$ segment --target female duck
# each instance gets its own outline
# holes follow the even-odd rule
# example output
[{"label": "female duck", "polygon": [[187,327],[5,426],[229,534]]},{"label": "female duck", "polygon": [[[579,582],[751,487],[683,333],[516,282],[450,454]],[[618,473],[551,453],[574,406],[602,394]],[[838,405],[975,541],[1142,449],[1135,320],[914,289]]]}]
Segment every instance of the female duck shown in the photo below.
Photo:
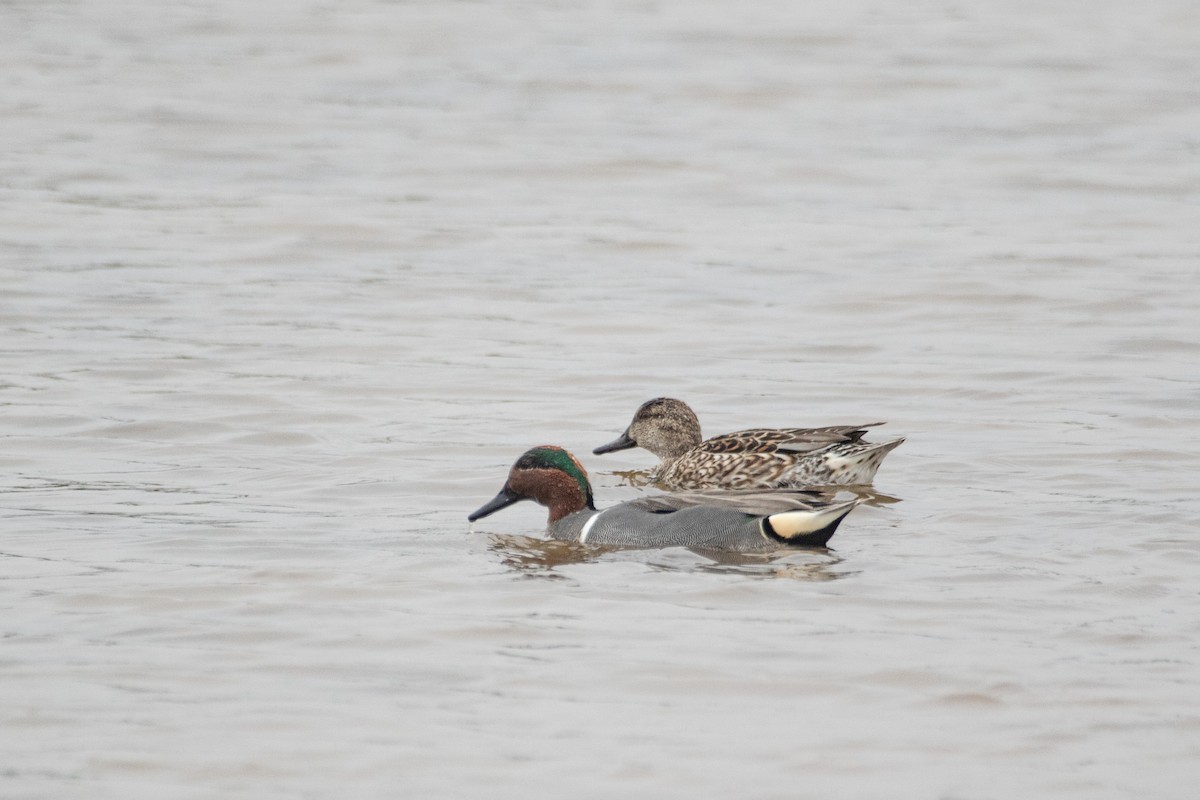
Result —
[{"label": "female duck", "polygon": [[903,437],[882,444],[861,441],[866,429],[883,423],[803,429],[750,429],[702,440],[698,418],[688,404],[672,398],[657,398],[640,405],[626,431],[615,440],[592,450],[596,455],[641,446],[662,459],[650,478],[669,489],[731,488],[736,489],[870,484],[885,455],[904,441]]},{"label": "female duck", "polygon": [[596,510],[586,471],[570,453],[556,446],[540,446],[527,451],[515,462],[499,495],[467,517],[472,523],[520,500],[531,499],[549,509],[548,532],[551,538],[595,544],[653,548],[681,546],[699,550],[757,553],[771,552],[786,547],[824,547],[844,518],[859,501],[832,503],[819,500],[815,492],[737,492],[668,494],[644,497],[602,510]]}]

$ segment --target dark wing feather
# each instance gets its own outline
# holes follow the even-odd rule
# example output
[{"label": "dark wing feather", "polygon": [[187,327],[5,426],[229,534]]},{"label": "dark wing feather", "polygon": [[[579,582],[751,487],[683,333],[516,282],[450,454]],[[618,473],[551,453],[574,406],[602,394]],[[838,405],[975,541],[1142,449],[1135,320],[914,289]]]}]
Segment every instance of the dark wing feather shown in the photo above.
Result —
[{"label": "dark wing feather", "polygon": [[809,510],[830,504],[836,491],[778,489],[774,490],[704,491],[682,492],[648,496],[629,501],[630,505],[656,513],[667,513],[691,507],[708,506],[731,508],[753,515],[762,516],[797,510]]},{"label": "dark wing feather", "polygon": [[866,428],[884,424],[878,422],[859,425],[830,426],[818,428],[761,429],[749,429],[713,437],[693,448],[693,452],[729,453],[733,452],[784,453],[804,453],[818,450],[833,444],[858,441],[866,432]]}]

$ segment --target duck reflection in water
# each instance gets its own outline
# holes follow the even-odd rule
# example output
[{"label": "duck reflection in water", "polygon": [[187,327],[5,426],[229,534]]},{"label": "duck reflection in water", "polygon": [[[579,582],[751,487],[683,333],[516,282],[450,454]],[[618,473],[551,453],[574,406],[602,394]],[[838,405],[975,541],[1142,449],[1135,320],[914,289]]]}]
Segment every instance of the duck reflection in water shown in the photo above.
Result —
[{"label": "duck reflection in water", "polygon": [[603,561],[621,561],[642,563],[652,569],[669,572],[696,572],[738,574],[760,578],[777,578],[817,582],[834,580],[856,574],[841,567],[843,559],[830,549],[816,548],[800,551],[779,551],[768,554],[750,554],[676,547],[662,550],[586,544],[575,541],[550,540],[529,536],[509,534],[488,534],[488,549],[498,555],[504,565],[523,577],[549,579],[563,579],[568,578],[558,568]]}]

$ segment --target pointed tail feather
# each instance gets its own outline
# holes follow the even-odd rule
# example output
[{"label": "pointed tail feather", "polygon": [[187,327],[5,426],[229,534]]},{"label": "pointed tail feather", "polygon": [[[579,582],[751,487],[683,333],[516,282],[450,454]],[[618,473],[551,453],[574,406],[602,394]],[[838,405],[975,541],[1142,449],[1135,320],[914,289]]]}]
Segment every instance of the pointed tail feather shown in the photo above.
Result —
[{"label": "pointed tail feather", "polygon": [[881,452],[886,453],[898,446],[907,440],[905,437],[900,437],[891,441],[875,444],[867,449],[865,452]]},{"label": "pointed tail feather", "polygon": [[791,511],[778,513],[761,519],[761,527],[765,536],[779,542],[791,546],[823,547],[833,535],[841,522],[860,501],[856,499],[814,510]]},{"label": "pointed tail feather", "polygon": [[838,452],[836,447],[826,458],[825,462],[833,476],[833,482],[839,484],[870,484],[885,456],[892,450],[904,442],[906,438],[902,437],[891,441],[879,443],[858,443],[842,452]]}]

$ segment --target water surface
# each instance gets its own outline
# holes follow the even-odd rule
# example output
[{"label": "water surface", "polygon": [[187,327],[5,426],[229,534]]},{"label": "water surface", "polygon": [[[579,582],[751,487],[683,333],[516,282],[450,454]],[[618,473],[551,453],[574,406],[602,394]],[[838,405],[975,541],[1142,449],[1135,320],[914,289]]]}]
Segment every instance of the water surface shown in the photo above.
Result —
[{"label": "water surface", "polygon": [[[1200,84],[1195,3],[907,4],[656,2],[199,2],[168,5],[128,2],[9,2],[0,7],[0,209],[0,795],[17,798],[430,796],[1040,798],[1185,797],[1200,776],[1200,545],[1198,541]],[[756,426],[888,422],[879,434],[909,437],[881,468],[875,490],[900,501],[858,507],[826,550],[726,564],[683,551],[599,553],[541,541],[544,512],[526,503],[468,527],[464,516],[496,493],[512,460],[532,444],[558,443],[582,456],[603,505],[638,495],[624,474],[653,465],[643,450],[593,458],[645,399],[666,393],[693,404],[708,434]]]}]

